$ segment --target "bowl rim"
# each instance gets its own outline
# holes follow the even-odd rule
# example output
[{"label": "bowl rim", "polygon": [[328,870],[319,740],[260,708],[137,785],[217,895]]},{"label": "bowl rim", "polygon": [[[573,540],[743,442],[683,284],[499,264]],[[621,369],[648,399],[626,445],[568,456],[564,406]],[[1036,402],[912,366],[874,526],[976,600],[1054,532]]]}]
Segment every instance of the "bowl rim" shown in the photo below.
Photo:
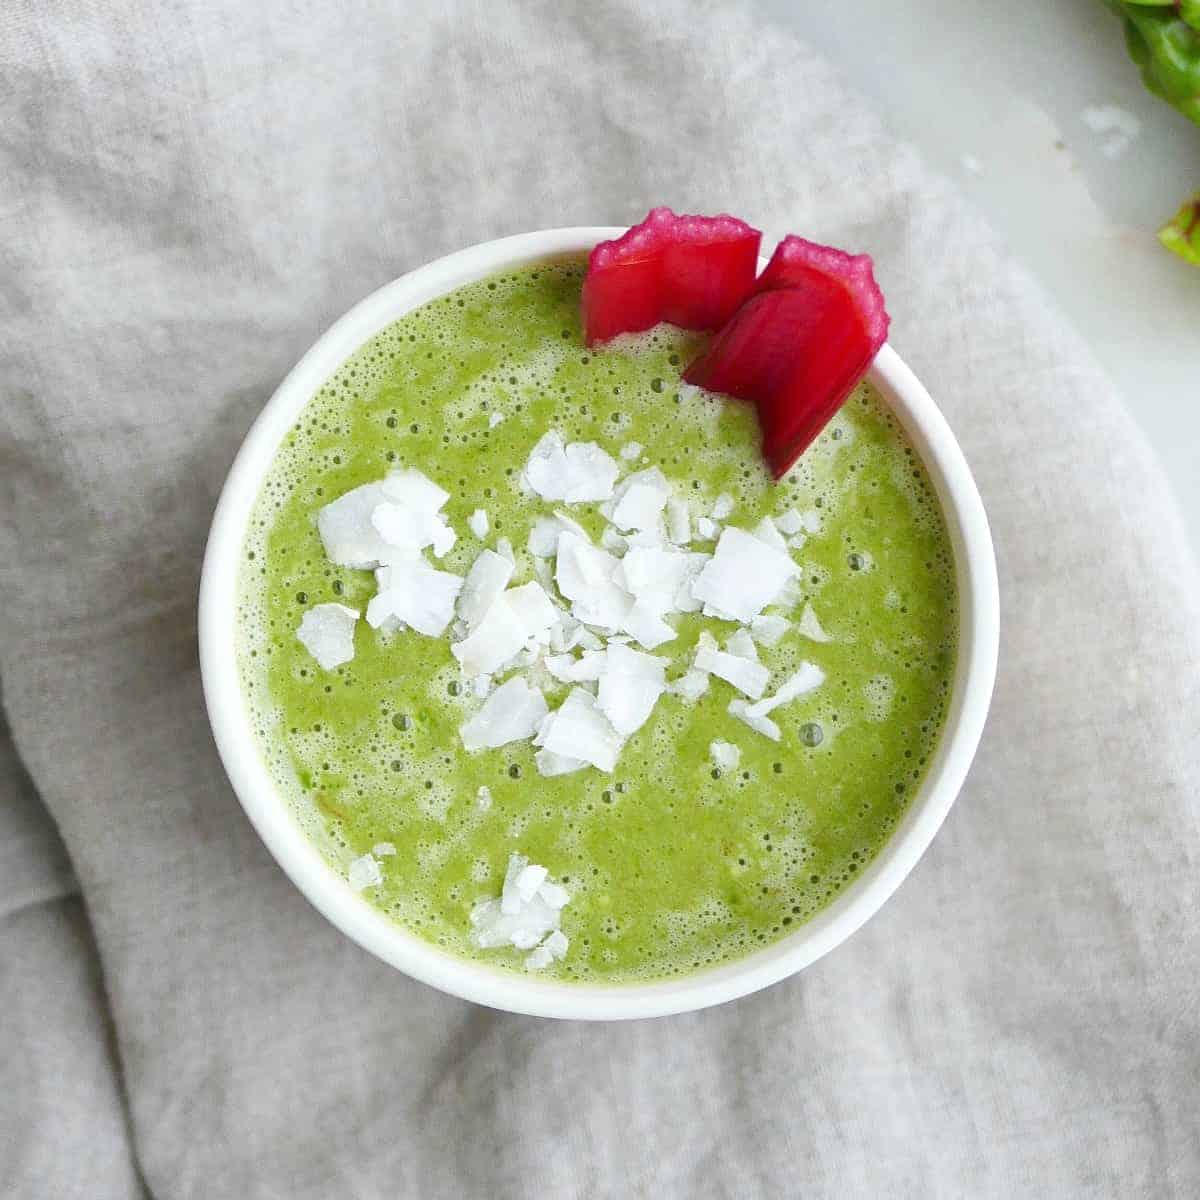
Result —
[{"label": "bowl rim", "polygon": [[623,234],[623,227],[596,226],[543,230],[480,243],[420,266],[371,293],[335,322],[293,367],[254,421],[233,462],[215,509],[202,567],[198,615],[200,664],[205,701],[219,756],[240,803],[271,854],[307,899],[348,937],[403,973],[454,996],[513,1013],[571,1019],[635,1019],[690,1011],[736,999],[795,974],[845,941],[888,900],[929,846],[960,791],[982,734],[994,684],[999,644],[999,595],[994,551],[984,507],[967,462],[947,422],[922,384],[887,343],[881,348],[867,375],[904,429],[931,477],[947,524],[955,560],[960,625],[957,662],[944,730],[925,778],[889,839],[861,875],[813,918],[783,938],[740,959],[686,976],[643,983],[595,984],[557,982],[458,957],[418,938],[353,891],[310,839],[272,779],[256,739],[239,679],[236,655],[236,604],[242,545],[249,517],[280,442],[318,388],[366,341],[407,312],[458,287],[503,270],[567,254],[586,252],[599,241]]}]

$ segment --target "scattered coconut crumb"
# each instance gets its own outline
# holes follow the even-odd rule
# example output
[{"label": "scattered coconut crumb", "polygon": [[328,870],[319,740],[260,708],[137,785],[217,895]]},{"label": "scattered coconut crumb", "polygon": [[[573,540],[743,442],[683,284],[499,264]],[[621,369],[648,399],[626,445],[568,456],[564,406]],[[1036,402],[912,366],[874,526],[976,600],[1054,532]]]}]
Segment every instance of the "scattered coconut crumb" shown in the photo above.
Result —
[{"label": "scattered coconut crumb", "polygon": [[376,857],[386,857],[396,855],[397,849],[393,843],[387,841],[376,843],[372,848],[371,853]]},{"label": "scattered coconut crumb", "polygon": [[632,441],[623,446],[620,451],[620,458],[626,461],[633,461],[638,459],[641,455],[644,448],[640,442]]},{"label": "scattered coconut crumb", "polygon": [[361,892],[367,888],[379,885],[382,881],[383,877],[380,865],[374,856],[369,853],[353,860],[349,865],[348,872],[348,880],[351,887],[355,890]]},{"label": "scattered coconut crumb", "polygon": [[476,806],[479,811],[487,811],[491,808],[493,801],[492,793],[486,785],[483,785],[478,788],[476,799]]},{"label": "scattered coconut crumb", "polygon": [[360,614],[355,610],[337,603],[326,603],[317,605],[305,611],[296,634],[297,638],[322,669],[330,670],[354,659],[354,630]]},{"label": "scattered coconut crumb", "polygon": [[481,540],[487,536],[490,526],[488,514],[483,508],[475,510],[468,519],[468,526],[475,537]]},{"label": "scattered coconut crumb", "polygon": [[734,498],[727,493],[723,493],[717,496],[712,509],[711,515],[714,520],[722,521],[731,515],[734,510]]},{"label": "scattered coconut crumb", "polygon": [[503,422],[504,418],[503,414],[493,411],[489,417],[488,423],[489,429],[493,429]]},{"label": "scattered coconut crumb", "polygon": [[710,743],[710,756],[715,765],[722,770],[736,770],[741,760],[741,751],[738,746],[730,742],[717,740]]},{"label": "scattered coconut crumb", "polygon": [[721,530],[720,524],[707,517],[700,517],[695,521],[696,534],[701,540],[714,541],[719,537]]},{"label": "scattered coconut crumb", "polygon": [[530,863],[524,855],[514,853],[510,856],[500,897],[482,900],[471,911],[472,939],[481,950],[511,946],[524,951],[532,951],[525,964],[532,969],[540,969],[565,956],[570,944],[560,928],[561,912],[571,898],[565,889],[549,880],[547,869]]}]

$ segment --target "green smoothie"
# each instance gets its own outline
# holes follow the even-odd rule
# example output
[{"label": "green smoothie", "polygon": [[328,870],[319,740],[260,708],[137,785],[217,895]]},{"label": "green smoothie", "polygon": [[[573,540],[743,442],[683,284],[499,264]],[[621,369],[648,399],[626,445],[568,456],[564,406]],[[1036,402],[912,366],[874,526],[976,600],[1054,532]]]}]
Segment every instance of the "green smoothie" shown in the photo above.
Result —
[{"label": "green smoothie", "polygon": [[[761,462],[754,409],[682,386],[681,373],[705,339],[666,326],[589,351],[581,340],[579,310],[583,262],[569,259],[518,270],[465,287],[401,319],[369,342],[315,395],[280,449],[259,499],[244,552],[238,659],[263,755],[303,826],[340,873],[371,856],[362,896],[418,935],[457,955],[517,971],[529,969],[523,948],[480,948],[470,919],[477,904],[498,896],[513,853],[544,866],[571,897],[560,918],[570,948],[541,972],[565,980],[618,982],[680,975],[737,958],[796,929],[835,897],[884,845],[921,781],[943,726],[955,660],[956,601],[951,547],[931,484],[916,454],[870,387],[862,384],[792,471],[775,484]],[[296,637],[306,612],[333,602],[363,614],[379,589],[374,571],[332,565],[318,532],[317,515],[326,504],[399,468],[416,468],[450,494],[441,511],[459,538],[431,567],[465,577],[482,550],[513,547],[512,587],[540,579],[558,603],[549,573],[527,547],[535,523],[558,510],[579,523],[598,547],[613,539],[603,504],[549,502],[522,477],[535,445],[553,429],[567,442],[596,443],[627,474],[657,466],[690,512],[692,553],[711,553],[723,528],[751,531],[772,516],[797,571],[784,596],[746,627],[699,611],[668,615],[676,636],[646,652],[666,660],[667,691],[623,745],[613,769],[542,775],[531,739],[468,752],[460,729],[484,706],[483,685],[465,675],[446,636],[353,626],[353,660],[326,671]],[[770,711],[778,741],[729,712],[748,697],[715,673],[701,696],[669,686],[695,670],[697,644],[706,630],[723,650],[739,632],[770,676],[766,696],[810,663],[823,681]],[[534,663],[525,671],[554,711],[574,689]]]}]

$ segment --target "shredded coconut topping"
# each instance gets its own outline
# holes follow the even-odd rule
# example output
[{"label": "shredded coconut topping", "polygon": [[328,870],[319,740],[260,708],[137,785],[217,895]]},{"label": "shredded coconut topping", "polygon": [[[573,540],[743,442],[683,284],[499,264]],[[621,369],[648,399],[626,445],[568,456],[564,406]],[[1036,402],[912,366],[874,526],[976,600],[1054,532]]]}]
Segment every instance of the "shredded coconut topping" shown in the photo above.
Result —
[{"label": "shredded coconut topping", "polygon": [[[455,546],[457,535],[441,511],[450,495],[418,470],[393,470],[383,480],[358,486],[319,510],[316,522],[328,559],[339,566],[375,570],[377,589],[364,614],[370,628],[449,638],[475,708],[459,728],[463,746],[472,753],[532,739],[538,772],[547,778],[591,769],[612,773],[626,740],[649,723],[659,703],[696,705],[717,680],[741,694],[720,697],[731,717],[776,742],[782,731],[769,714],[823,685],[823,669],[808,661],[766,695],[771,672],[759,659],[758,645],[773,647],[793,631],[816,644],[831,640],[808,602],[798,618],[782,615],[804,602],[792,549],[823,530],[818,509],[763,517],[751,531],[724,523],[736,510],[732,495],[719,495],[707,515],[697,517],[656,465],[621,476],[622,465],[594,443],[567,443],[552,430],[534,445],[521,476],[521,489],[554,504],[595,504],[606,521],[597,545],[579,520],[559,508],[534,520],[526,547],[534,578],[514,585],[518,557],[505,536],[477,554],[465,578],[432,565]],[[570,896],[543,868],[513,853],[500,896],[480,901],[471,913],[472,937],[480,948],[511,946],[526,952],[526,969],[543,970],[568,952],[558,919]],[[353,659],[358,612],[340,604],[320,604],[305,612],[296,636],[326,671]],[[677,640],[675,614],[697,613],[733,624],[721,648],[709,631],[701,632],[686,672],[667,682],[672,657],[648,652]],[[384,881],[379,859],[397,853],[393,844],[381,841],[347,868],[351,886],[360,891]],[[742,751],[731,741],[714,740],[708,749],[715,768],[730,772],[740,766]],[[482,542],[492,528],[487,511],[479,507],[466,521],[472,535]],[[641,444],[630,442],[619,452],[622,463],[645,461]],[[479,787],[475,806],[483,813],[493,805],[490,789]],[[715,545],[710,553],[687,549],[693,538]],[[493,429],[503,417],[493,412],[488,423]]]}]

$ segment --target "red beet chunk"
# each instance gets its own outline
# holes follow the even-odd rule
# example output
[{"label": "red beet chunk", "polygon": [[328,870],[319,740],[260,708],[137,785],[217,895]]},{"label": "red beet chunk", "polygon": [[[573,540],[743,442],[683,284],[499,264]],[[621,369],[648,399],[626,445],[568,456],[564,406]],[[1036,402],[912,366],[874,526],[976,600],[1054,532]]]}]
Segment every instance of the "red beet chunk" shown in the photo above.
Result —
[{"label": "red beet chunk", "polygon": [[582,307],[585,336],[588,346],[605,341],[621,333],[642,331],[664,321],[692,330],[716,330],[730,318],[753,288],[761,233],[740,220],[723,214],[713,217],[678,215],[661,206],[617,239],[598,244],[591,253],[583,287]]},{"label": "red beet chunk", "polygon": [[750,297],[716,335],[709,349],[686,369],[685,381],[754,403],[758,412],[764,456],[776,479],[782,476],[817,436],[867,370],[886,338],[889,321],[868,255],[854,256],[792,236],[781,242]]}]

